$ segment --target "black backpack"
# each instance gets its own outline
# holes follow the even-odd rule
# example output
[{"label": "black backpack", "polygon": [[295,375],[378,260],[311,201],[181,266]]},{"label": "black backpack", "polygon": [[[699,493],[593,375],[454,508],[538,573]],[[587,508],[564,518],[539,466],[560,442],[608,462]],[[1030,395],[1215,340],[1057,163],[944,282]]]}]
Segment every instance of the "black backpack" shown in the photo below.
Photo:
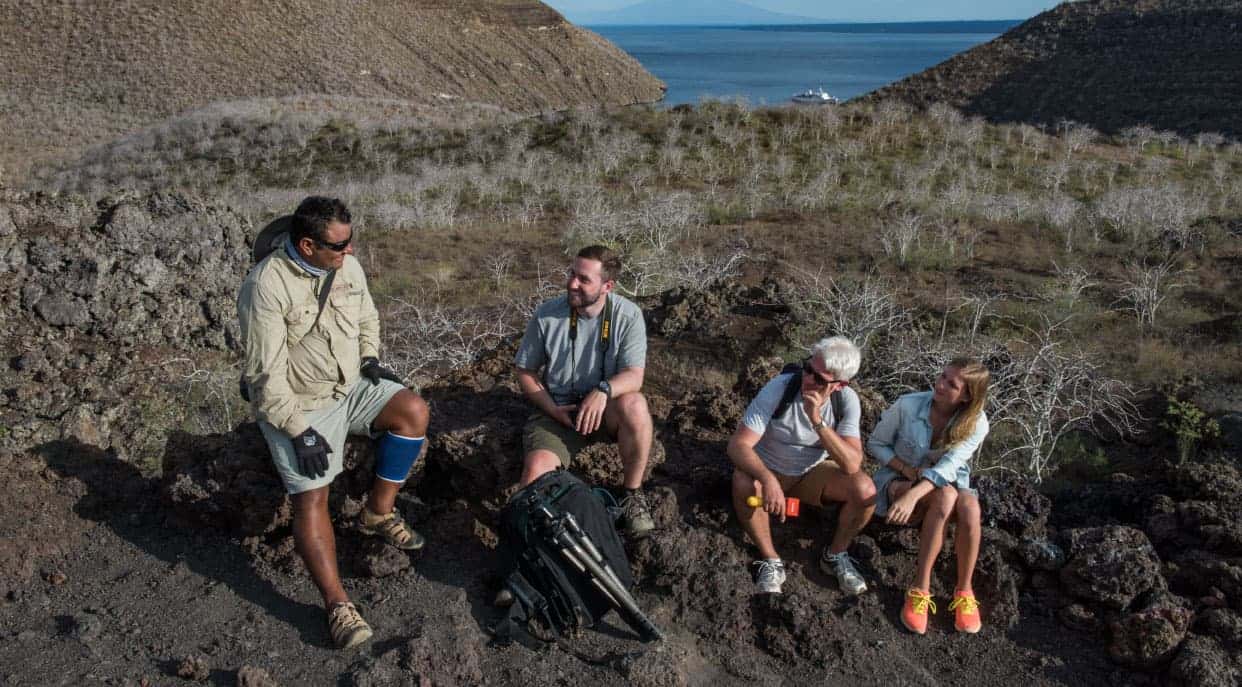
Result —
[{"label": "black backpack", "polygon": [[[580,628],[592,627],[614,605],[603,590],[611,583],[632,604],[633,577],[621,540],[615,528],[616,515],[605,503],[612,497],[600,489],[593,490],[568,471],[558,469],[543,475],[516,493],[500,514],[499,548],[504,583],[515,599],[506,617],[495,628],[496,635],[503,640],[515,639],[529,645],[528,623],[533,619],[558,638]],[[587,570],[571,564],[564,552],[566,536],[573,533],[584,534],[612,573],[611,579],[602,584]],[[647,622],[636,627],[645,637],[659,632]],[[635,625],[634,619],[617,606],[628,623]]]},{"label": "black backpack", "polygon": [[[784,415],[790,408],[795,400],[800,396],[803,362],[790,362],[783,367],[780,374],[793,374],[791,378],[787,383],[782,396],[776,408],[771,417],[774,420]],[[841,421],[844,411],[844,402],[841,389],[830,393],[830,400],[833,416],[833,429],[835,430]]]}]

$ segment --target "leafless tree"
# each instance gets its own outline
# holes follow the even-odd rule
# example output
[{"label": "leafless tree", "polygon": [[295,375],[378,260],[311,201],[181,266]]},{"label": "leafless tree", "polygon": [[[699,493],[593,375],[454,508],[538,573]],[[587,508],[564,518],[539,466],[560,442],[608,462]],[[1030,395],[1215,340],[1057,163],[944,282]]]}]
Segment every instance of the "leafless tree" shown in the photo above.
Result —
[{"label": "leafless tree", "polygon": [[866,352],[875,336],[909,326],[911,313],[897,302],[896,293],[892,286],[876,274],[869,274],[860,279],[838,278],[823,273],[795,270],[793,292],[790,303],[795,315],[821,336],[825,333],[838,334],[849,338]]},{"label": "leafless tree", "polygon": [[1026,469],[1038,482],[1050,471],[1057,446],[1064,437],[1076,431],[1100,432],[1107,428],[1124,435],[1134,433],[1142,417],[1134,403],[1134,391],[1129,385],[1107,376],[1101,366],[1080,350],[1075,350],[1059,339],[1057,330],[1062,322],[1045,321],[1039,330],[1029,330],[1025,340],[1012,342],[1004,348],[1007,355],[994,357],[987,361],[993,378],[989,417],[994,425],[1007,424],[1015,430],[1017,440],[1001,454],[1001,460],[1016,454],[1024,460]]},{"label": "leafless tree", "polygon": [[899,265],[905,265],[918,242],[922,231],[923,220],[921,216],[912,211],[908,211],[892,220],[882,223],[879,233],[882,247],[885,253],[896,258]]},{"label": "leafless tree", "polygon": [[1120,285],[1121,301],[1137,318],[1141,327],[1149,330],[1154,328],[1158,311],[1164,303],[1180,285],[1176,280],[1179,272],[1171,259],[1153,265],[1142,262],[1132,262],[1127,267],[1125,276]]}]

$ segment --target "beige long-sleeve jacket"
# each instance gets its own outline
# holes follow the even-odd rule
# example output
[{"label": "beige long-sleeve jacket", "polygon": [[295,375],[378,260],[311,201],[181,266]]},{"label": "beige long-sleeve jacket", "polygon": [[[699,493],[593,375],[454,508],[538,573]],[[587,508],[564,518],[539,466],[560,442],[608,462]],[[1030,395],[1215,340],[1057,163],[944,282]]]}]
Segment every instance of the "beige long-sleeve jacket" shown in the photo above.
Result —
[{"label": "beige long-sleeve jacket", "polygon": [[255,266],[245,278],[238,297],[238,310],[244,353],[243,379],[248,385],[255,415],[293,437],[310,427],[304,413],[329,406],[345,396],[358,379],[361,358],[378,355],[379,319],[360,264],[352,255],[347,255],[334,280],[328,300],[316,326],[318,291],[324,279],[308,275],[279,248]]}]

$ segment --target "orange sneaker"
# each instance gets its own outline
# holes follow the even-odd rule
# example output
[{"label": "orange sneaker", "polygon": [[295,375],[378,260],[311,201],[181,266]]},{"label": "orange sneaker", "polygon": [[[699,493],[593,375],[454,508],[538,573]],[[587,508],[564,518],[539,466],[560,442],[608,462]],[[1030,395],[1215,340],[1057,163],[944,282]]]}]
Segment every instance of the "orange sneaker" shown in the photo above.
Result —
[{"label": "orange sneaker", "polygon": [[959,632],[976,633],[981,629],[981,621],[978,602],[972,592],[959,590],[955,592],[954,599],[948,609],[955,611],[955,627]]},{"label": "orange sneaker", "polygon": [[902,624],[910,631],[920,635],[926,634],[929,610],[933,615],[936,611],[936,607],[929,592],[925,592],[915,589],[909,589],[907,594],[901,615]]}]

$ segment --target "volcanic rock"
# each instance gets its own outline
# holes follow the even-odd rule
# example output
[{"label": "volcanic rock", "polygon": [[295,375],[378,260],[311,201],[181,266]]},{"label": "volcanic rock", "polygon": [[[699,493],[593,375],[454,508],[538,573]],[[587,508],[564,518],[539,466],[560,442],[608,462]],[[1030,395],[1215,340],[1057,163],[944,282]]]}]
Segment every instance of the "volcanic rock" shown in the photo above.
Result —
[{"label": "volcanic rock", "polygon": [[470,603],[464,590],[458,590],[446,599],[442,609],[436,612],[439,619],[448,621],[438,623],[433,630],[424,626],[422,633],[406,643],[406,656],[401,666],[414,674],[421,684],[440,686],[479,684],[484,681],[479,652],[485,640],[472,619]]},{"label": "volcanic rock", "polygon": [[1183,643],[1168,672],[1169,684],[1188,687],[1236,687],[1240,679],[1239,671],[1233,664],[1228,653],[1221,648],[1218,643],[1207,637],[1191,636]]},{"label": "volcanic rock", "polygon": [[1001,529],[1019,537],[1044,537],[1046,525],[1051,509],[1051,501],[1034,489],[1028,480],[1010,473],[979,476],[974,485],[978,492],[985,525]]},{"label": "volcanic rock", "polygon": [[1064,532],[1069,559],[1060,572],[1060,579],[1067,590],[1078,598],[1116,610],[1125,609],[1139,594],[1154,588],[1163,588],[1166,583],[1161,574],[1160,562],[1152,545],[1141,531],[1128,527],[1104,527],[1075,529]]},{"label": "volcanic rock", "polygon": [[1191,613],[1187,609],[1160,607],[1124,616],[1111,624],[1112,639],[1109,648],[1109,656],[1119,663],[1133,668],[1150,669],[1166,663],[1174,654],[1185,635],[1190,623]]}]

